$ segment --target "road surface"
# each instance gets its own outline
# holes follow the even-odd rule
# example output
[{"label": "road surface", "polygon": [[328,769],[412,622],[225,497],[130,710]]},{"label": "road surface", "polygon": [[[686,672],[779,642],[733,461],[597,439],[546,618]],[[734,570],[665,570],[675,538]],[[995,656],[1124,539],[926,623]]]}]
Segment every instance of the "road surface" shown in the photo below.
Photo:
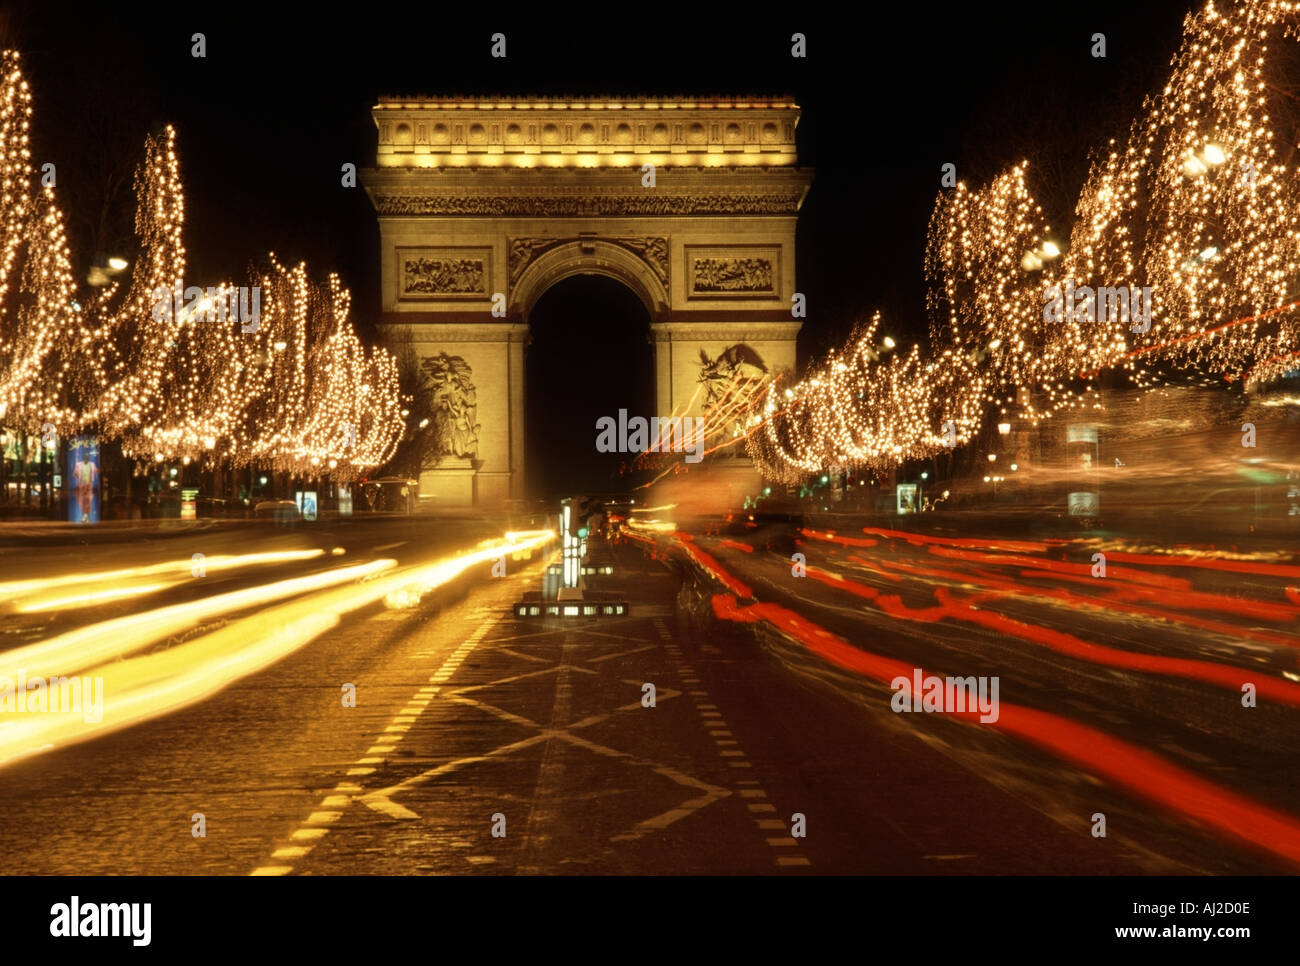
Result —
[{"label": "road surface", "polygon": [[[0,839],[12,874],[476,874],[1139,873],[1295,871],[1286,840],[1295,816],[1295,705],[1288,702],[1296,660],[1283,574],[1254,587],[1280,608],[1256,620],[1232,609],[1228,593],[1160,584],[1169,569],[1116,561],[1101,605],[1083,599],[1103,591],[1044,564],[1076,549],[912,543],[886,534],[750,531],[633,534],[609,547],[616,572],[592,585],[630,601],[630,616],[559,621],[515,617],[512,605],[538,587],[555,543],[501,561],[491,553],[417,592],[374,592],[379,582],[477,547],[493,521],[369,523],[286,532],[260,527],[68,549],[84,571],[188,558],[206,540],[206,560],[269,551],[323,553],[185,577],[135,575],[118,585],[163,580],[164,588],[82,608],[11,615],[7,653],[86,628],[97,655],[125,646],[109,621],[266,588],[296,578],[395,561],[389,569],[223,610],[90,667],[123,695],[146,689],[151,713],[117,730],[78,724],[39,753],[18,755],[2,767]],[[999,676],[1002,728],[949,715],[896,713],[889,684],[833,650],[839,640],[857,653],[939,673]],[[1271,682],[1249,713],[1225,683],[1194,667],[1132,669],[1125,653],[1245,669]],[[155,691],[192,665],[206,682],[264,639],[278,644],[211,693],[201,687],[169,706]],[[1249,841],[1193,814],[1202,804],[1249,823],[1281,816],[1279,842]],[[1150,597],[1160,586],[1201,608],[1195,612]],[[1007,729],[1029,710],[1047,737]],[[1075,651],[1043,630],[1072,635],[1094,649]],[[792,576],[791,548],[806,556],[808,575]],[[1127,610],[1167,608],[1191,623]],[[1225,645],[1228,624],[1255,636]],[[1089,759],[1068,726],[1087,728]],[[103,720],[116,714],[110,687]]]}]

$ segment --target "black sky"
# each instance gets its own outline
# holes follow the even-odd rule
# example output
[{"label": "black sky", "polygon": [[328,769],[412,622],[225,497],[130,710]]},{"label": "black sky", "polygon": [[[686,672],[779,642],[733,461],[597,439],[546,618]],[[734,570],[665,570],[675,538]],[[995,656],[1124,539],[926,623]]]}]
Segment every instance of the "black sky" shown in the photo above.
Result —
[{"label": "black sky", "polygon": [[[471,4],[376,5],[373,23],[366,5],[285,7],[204,5],[185,10],[107,4],[88,14],[58,3],[17,4],[4,20],[5,43],[23,49],[36,100],[35,153],[57,162],[64,199],[95,197],[96,186],[76,183],[106,152],[123,150],[101,133],[104,126],[126,128],[137,154],[147,127],[170,122],[178,127],[187,191],[187,243],[196,276],[236,276],[269,249],[286,259],[306,258],[319,274],[336,268],[355,292],[358,321],[364,329],[378,309],[378,231],[363,189],[343,190],[338,179],[342,162],[372,163],[376,136],[368,110],[381,93],[793,93],[804,110],[798,134],[801,161],[818,171],[799,226],[798,284],[810,299],[800,361],[840,341],[854,320],[882,308],[892,330],[919,335],[925,331],[923,262],[925,233],[943,162],[956,163],[960,177],[981,180],[1023,156],[1053,160],[1042,196],[1069,201],[1083,177],[1088,148],[1124,131],[1145,94],[1161,84],[1188,6],[1130,2],[1091,4],[972,4],[947,10],[932,4],[761,7],[752,4],[536,4],[527,15]],[[792,59],[789,38],[797,29],[808,37],[808,58]],[[506,32],[509,57],[492,60],[489,37]],[[1091,57],[1091,36],[1100,31],[1107,37],[1107,58]],[[190,56],[193,32],[207,35],[207,58]]]}]

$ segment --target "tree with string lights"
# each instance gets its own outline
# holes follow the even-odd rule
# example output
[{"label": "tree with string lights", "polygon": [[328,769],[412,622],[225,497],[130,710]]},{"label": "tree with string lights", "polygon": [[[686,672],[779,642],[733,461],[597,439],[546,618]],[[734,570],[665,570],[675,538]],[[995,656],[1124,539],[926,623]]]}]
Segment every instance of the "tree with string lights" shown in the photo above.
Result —
[{"label": "tree with string lights", "polygon": [[86,416],[104,437],[124,439],[127,454],[141,451],[140,443],[158,434],[167,396],[171,393],[185,352],[179,351],[186,324],[183,301],[186,254],[183,242],[184,200],[175,132],[170,126],[161,134],[146,138],[145,155],[136,172],[136,232],[140,245],[129,283],[111,282],[87,306],[96,331],[93,347],[105,377]]},{"label": "tree with string lights", "polygon": [[[135,177],[137,254],[129,280],[112,282],[80,306],[67,243],[52,184],[37,185],[30,154],[31,93],[14,52],[5,52],[0,80],[0,337],[0,419],[26,436],[52,425],[60,436],[83,428],[119,445],[124,456],[139,463],[202,461],[207,467],[260,465],[302,477],[346,479],[390,459],[404,430],[405,411],[394,357],[382,349],[366,350],[349,319],[350,295],[333,274],[324,287],[310,281],[304,264],[288,270],[271,255],[269,269],[254,273],[251,286],[240,288],[229,282],[204,289],[186,285],[185,206],[175,129],[149,136]],[[262,296],[263,310],[250,327],[236,305],[247,307],[250,288]]]},{"label": "tree with string lights", "polygon": [[75,298],[76,288],[68,253],[63,216],[56,203],[54,187],[43,174],[39,180],[32,166],[30,147],[32,97],[16,51],[4,51],[0,63],[0,313],[0,421],[24,434],[37,433],[48,423],[62,436],[76,428],[78,396],[96,382],[93,361],[82,354],[90,337]]},{"label": "tree with string lights", "polygon": [[349,323],[350,295],[334,274],[323,287],[310,279],[305,262],[288,269],[271,254],[268,269],[260,277],[262,311],[257,333],[239,343],[239,351],[249,373],[245,411],[233,438],[232,458],[237,465],[268,467],[294,477],[345,479],[391,458],[404,429],[404,414],[395,358],[383,349],[365,350]]},{"label": "tree with string lights", "polygon": [[[43,165],[39,180],[31,161],[32,95],[17,52],[8,49],[0,55],[0,426],[8,431],[0,432],[0,476],[10,442],[26,484],[34,450],[40,455],[39,464],[44,477],[51,454],[57,462],[59,440],[76,431],[81,424],[81,404],[99,385],[102,377],[96,357],[89,350],[94,340],[78,302],[62,214],[56,202],[54,168]],[[42,478],[41,503],[47,502],[51,480]]]},{"label": "tree with string lights", "polygon": [[929,305],[932,322],[930,359],[893,358],[879,365],[871,329],[779,397],[769,394],[748,446],[764,473],[781,479],[841,462],[901,462],[931,449],[940,434],[948,446],[974,438],[988,416],[1013,414],[1035,424],[1061,410],[1098,408],[1097,375],[1142,389],[1156,388],[1181,369],[1186,380],[1199,382],[1208,371],[1258,384],[1300,364],[1300,250],[1300,174],[1294,162],[1299,131],[1293,75],[1300,58],[1300,6],[1275,0],[1251,0],[1223,9],[1211,2],[1185,20],[1183,38],[1164,89],[1148,98],[1124,142],[1112,141],[1093,159],[1067,239],[1052,231],[1030,189],[1029,166],[1023,161],[981,188],[959,184],[938,199],[930,225],[925,267],[933,285]]}]

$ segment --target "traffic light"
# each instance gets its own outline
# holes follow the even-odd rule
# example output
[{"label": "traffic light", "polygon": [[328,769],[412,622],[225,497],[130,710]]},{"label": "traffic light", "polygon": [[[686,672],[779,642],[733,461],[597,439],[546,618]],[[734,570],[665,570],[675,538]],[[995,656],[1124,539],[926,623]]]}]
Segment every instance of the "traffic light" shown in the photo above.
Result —
[{"label": "traffic light", "polygon": [[602,504],[598,498],[578,495],[563,501],[566,512],[567,528],[569,532],[579,539],[586,539],[589,535],[590,528],[586,525],[592,516],[601,512]]}]

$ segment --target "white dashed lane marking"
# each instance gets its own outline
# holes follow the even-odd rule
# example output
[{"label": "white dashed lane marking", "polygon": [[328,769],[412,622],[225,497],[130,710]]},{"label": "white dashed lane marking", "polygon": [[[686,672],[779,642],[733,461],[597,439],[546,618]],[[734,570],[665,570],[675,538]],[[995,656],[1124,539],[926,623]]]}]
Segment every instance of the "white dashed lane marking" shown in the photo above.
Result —
[{"label": "white dashed lane marking", "polygon": [[[695,703],[696,710],[718,749],[718,753],[732,769],[752,768],[752,762],[735,760],[747,757],[734,738],[717,706],[709,701],[708,692],[701,688],[694,667],[686,662],[680,646],[673,639],[664,621],[655,617],[653,624],[683,683],[690,688],[686,693]],[[765,799],[767,795],[755,780],[734,780],[742,799]],[[786,853],[773,856],[777,867],[811,866],[811,860],[804,856],[796,856]],[[788,830],[786,824],[778,819],[754,817],[756,830],[763,832]],[[787,835],[782,837],[764,836],[767,845],[776,851],[799,846],[797,840]],[[749,802],[748,811],[755,815],[775,813],[776,807],[766,802]],[[716,647],[706,646],[702,650],[710,655],[722,653]]]},{"label": "white dashed lane marking", "polygon": [[[496,624],[495,618],[482,622],[477,630],[450,654],[430,679],[434,684],[422,686],[381,732],[382,742],[371,746],[365,755],[346,771],[347,776],[356,777],[372,774],[385,759],[381,757],[394,751],[413,723],[440,689],[436,682],[446,681]],[[302,859],[328,833],[330,826],[342,816],[342,810],[354,797],[362,794],[362,787],[352,782],[345,781],[339,783],[290,837],[295,844],[276,849],[270,857],[278,863],[257,867],[251,874],[255,876],[274,876],[285,875],[293,871],[292,862]]]}]

